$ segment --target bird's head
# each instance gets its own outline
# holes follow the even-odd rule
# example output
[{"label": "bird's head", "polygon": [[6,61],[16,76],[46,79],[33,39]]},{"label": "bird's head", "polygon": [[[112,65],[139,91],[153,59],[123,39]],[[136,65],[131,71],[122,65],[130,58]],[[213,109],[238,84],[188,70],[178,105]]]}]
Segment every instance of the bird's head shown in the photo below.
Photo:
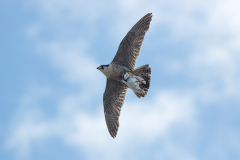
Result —
[{"label": "bird's head", "polygon": [[102,65],[96,68],[99,70],[107,76],[106,74],[108,73],[109,69],[109,65]]},{"label": "bird's head", "polygon": [[100,65],[100,66],[96,68],[101,71],[109,67],[109,65]]}]

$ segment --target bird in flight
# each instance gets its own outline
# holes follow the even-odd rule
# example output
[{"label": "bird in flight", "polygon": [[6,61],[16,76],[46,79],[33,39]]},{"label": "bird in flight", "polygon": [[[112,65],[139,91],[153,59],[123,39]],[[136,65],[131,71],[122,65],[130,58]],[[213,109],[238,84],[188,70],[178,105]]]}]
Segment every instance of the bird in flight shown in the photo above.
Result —
[{"label": "bird in flight", "polygon": [[137,22],[131,29],[123,39],[120,44],[117,52],[114,58],[110,64],[106,65],[102,65],[97,68],[99,70],[107,77],[107,82],[105,90],[103,97],[103,101],[105,117],[106,122],[108,130],[110,134],[113,138],[116,137],[119,125],[119,119],[121,108],[124,102],[125,96],[128,88],[132,89],[135,94],[138,98],[144,97],[147,93],[150,83],[150,79],[151,69],[148,64],[140,67],[136,68],[135,67],[136,60],[139,54],[144,37],[149,28],[150,22],[152,19],[152,13],[148,13]]}]

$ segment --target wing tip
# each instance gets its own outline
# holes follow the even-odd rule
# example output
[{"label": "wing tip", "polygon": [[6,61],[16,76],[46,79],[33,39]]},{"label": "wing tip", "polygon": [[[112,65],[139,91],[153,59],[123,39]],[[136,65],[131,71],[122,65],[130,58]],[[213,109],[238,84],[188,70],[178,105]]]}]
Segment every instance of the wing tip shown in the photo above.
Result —
[{"label": "wing tip", "polygon": [[142,18],[145,19],[147,22],[149,26],[152,19],[152,15],[153,17],[152,13],[149,13],[147,14]]},{"label": "wing tip", "polygon": [[110,132],[110,136],[111,135],[113,139],[116,138],[117,132],[116,133],[112,132]]},{"label": "wing tip", "polygon": [[113,129],[108,128],[110,135],[114,138],[112,139],[116,138],[116,137],[118,130],[119,125],[119,121],[117,121],[117,127]]},{"label": "wing tip", "polygon": [[151,13],[147,13],[149,14],[145,15],[152,18],[153,14]]}]

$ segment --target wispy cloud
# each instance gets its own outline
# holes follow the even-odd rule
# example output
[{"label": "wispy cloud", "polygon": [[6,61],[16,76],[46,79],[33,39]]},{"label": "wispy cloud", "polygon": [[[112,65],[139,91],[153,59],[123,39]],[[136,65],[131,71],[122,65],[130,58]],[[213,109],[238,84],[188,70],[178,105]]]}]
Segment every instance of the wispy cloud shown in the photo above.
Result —
[{"label": "wispy cloud", "polygon": [[[240,22],[236,20],[240,14],[239,7],[240,3],[235,0],[228,1],[224,0],[197,1],[158,1],[150,0],[118,1],[114,4],[109,1],[77,1],[73,0],[67,1],[45,0],[30,3],[42,17],[36,24],[32,24],[28,29],[26,34],[37,42],[36,50],[40,52],[39,56],[48,60],[51,66],[60,73],[60,78],[66,83],[56,82],[62,85],[71,85],[79,89],[75,92],[65,93],[61,92],[53,86],[47,87],[30,86],[28,93],[20,98],[19,109],[14,117],[6,143],[8,147],[14,149],[23,154],[23,159],[31,155],[31,149],[35,144],[44,145],[48,144],[47,140],[57,136],[66,146],[73,146],[84,153],[87,159],[138,159],[148,152],[152,159],[187,159],[191,160],[202,159],[199,154],[192,152],[192,145],[197,150],[200,145],[193,140],[190,145],[183,146],[186,142],[179,142],[174,134],[181,134],[182,130],[175,129],[181,127],[186,129],[189,136],[182,139],[189,141],[197,137],[196,129],[200,133],[198,126],[205,119],[198,115],[205,111],[203,104],[214,108],[213,103],[218,105],[227,103],[233,99],[239,103],[240,76],[239,63]],[[158,47],[162,45],[159,35],[155,35],[163,25],[169,28],[168,39],[175,44],[180,44],[184,41],[190,44],[183,47],[173,46],[182,51],[180,56],[173,57],[166,55],[153,55],[152,57],[162,57],[158,60],[150,59],[150,64],[155,62],[155,72],[165,70],[165,76],[180,74],[185,78],[178,78],[178,85],[170,87],[166,85],[164,89],[153,83],[156,91],[153,97],[149,96],[144,99],[131,99],[127,97],[121,112],[120,121],[120,126],[117,138],[113,140],[108,133],[104,117],[102,102],[102,95],[105,85],[105,78],[96,70],[97,64],[96,53],[90,49],[93,45],[93,39],[89,39],[89,35],[96,31],[98,27],[109,13],[115,13],[111,26],[107,25],[105,33],[115,39],[121,39],[136,21],[148,12],[153,12],[153,20],[150,26],[148,43],[158,44],[152,49],[159,51]],[[50,40],[42,37],[40,33],[49,26],[62,28],[54,32],[61,34],[72,29],[77,34],[67,40],[56,37]],[[57,93],[61,96],[51,101],[57,108],[54,114],[49,117],[41,102],[47,97]],[[209,149],[224,153],[227,158],[229,154],[221,147],[217,147],[223,137],[220,135],[215,137],[213,144],[200,150],[208,155],[212,154],[205,150]],[[76,23],[76,21],[86,24],[82,29],[88,33],[80,35],[74,26],[64,28],[63,24]],[[230,130],[225,130],[224,133],[234,135]],[[217,135],[219,127],[212,131]],[[136,151],[144,149],[143,154]],[[169,84],[168,80],[162,83]],[[234,145],[235,149],[240,146]]]},{"label": "wispy cloud", "polygon": [[[86,151],[85,153],[88,158],[96,159],[99,155],[104,159],[110,159],[114,157],[120,159],[127,154],[130,156],[128,152],[129,147],[137,147],[135,144],[143,145],[145,143],[154,143],[158,140],[164,139],[171,130],[174,125],[183,125],[187,126],[195,124],[194,115],[194,103],[191,97],[187,95],[179,95],[173,92],[169,91],[157,94],[152,100],[146,100],[142,102],[136,101],[128,101],[125,103],[121,113],[120,122],[120,126],[117,138],[113,141],[108,132],[105,122],[102,106],[98,107],[97,112],[92,113],[84,110],[79,107],[85,99],[64,98],[58,102],[59,104],[59,109],[57,115],[54,119],[49,119],[44,113],[40,106],[32,110],[33,106],[24,106],[24,108],[21,112],[22,114],[17,117],[13,123],[13,131],[9,138],[7,143],[10,148],[21,148],[21,153],[29,154],[33,145],[41,141],[47,143],[46,140],[52,137],[59,137],[68,145],[79,147],[80,151]],[[23,98],[31,99],[32,96],[31,92]],[[95,152],[97,157],[90,154],[91,152]],[[40,97],[35,101],[42,101],[42,97]],[[162,144],[168,146],[168,140]],[[112,149],[112,153],[107,152]]]}]

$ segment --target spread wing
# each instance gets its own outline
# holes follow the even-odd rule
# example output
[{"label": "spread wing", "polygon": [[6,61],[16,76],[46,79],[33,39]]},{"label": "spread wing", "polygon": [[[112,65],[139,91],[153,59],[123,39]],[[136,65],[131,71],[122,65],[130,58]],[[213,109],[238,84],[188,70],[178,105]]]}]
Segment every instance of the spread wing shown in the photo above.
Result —
[{"label": "spread wing", "polygon": [[123,104],[125,97],[127,89],[127,86],[122,83],[111,79],[107,79],[107,83],[103,98],[104,108],[105,118],[108,129],[110,134],[113,138],[116,137],[119,125],[119,121],[118,121],[120,114],[121,108]]},{"label": "spread wing", "polygon": [[150,22],[152,19],[152,13],[148,13],[148,14],[141,18],[131,29],[123,39],[120,44],[117,52],[112,62],[120,65],[125,66],[132,70],[135,68],[135,63],[140,51],[143,39],[144,39],[145,34],[148,30],[149,28]]}]

